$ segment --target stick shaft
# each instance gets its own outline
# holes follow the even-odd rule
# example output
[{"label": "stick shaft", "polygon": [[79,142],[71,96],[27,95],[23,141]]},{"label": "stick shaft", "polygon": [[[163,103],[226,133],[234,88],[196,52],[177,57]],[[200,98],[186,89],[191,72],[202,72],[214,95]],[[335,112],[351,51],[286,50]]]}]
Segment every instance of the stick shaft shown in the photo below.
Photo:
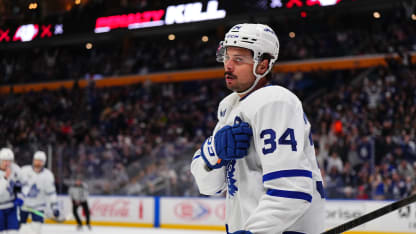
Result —
[{"label": "stick shaft", "polygon": [[24,211],[31,212],[43,218],[45,217],[45,214],[42,212],[26,206],[22,206],[21,209]]},{"label": "stick shaft", "polygon": [[402,207],[410,204],[416,201],[416,194],[413,194],[413,195],[380,208],[362,216],[350,221],[340,225],[322,233],[323,234],[337,234],[341,233],[358,226],[362,224],[377,218],[393,211]]}]

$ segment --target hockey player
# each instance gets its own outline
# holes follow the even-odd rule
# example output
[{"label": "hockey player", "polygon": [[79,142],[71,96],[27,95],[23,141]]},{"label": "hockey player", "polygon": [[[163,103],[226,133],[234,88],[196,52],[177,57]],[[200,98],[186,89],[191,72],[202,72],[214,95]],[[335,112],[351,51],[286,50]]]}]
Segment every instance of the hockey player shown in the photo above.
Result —
[{"label": "hockey player", "polygon": [[212,134],[194,155],[191,166],[191,171],[202,194],[214,195],[226,190],[226,225],[227,233],[240,234],[262,234],[299,233],[316,234],[324,231],[324,195],[321,175],[316,161],[311,134],[311,126],[303,110],[301,102],[293,93],[283,87],[268,85],[272,68],[278,56],[279,42],[275,33],[269,26],[261,24],[237,24],[228,31],[217,52],[217,61],[223,62],[225,71],[225,80],[227,88],[234,91],[220,102],[218,110],[218,122]]},{"label": "hockey player", "polygon": [[2,148],[0,151],[0,233],[17,233],[19,228],[18,215],[18,207],[23,204],[23,200],[16,196],[20,189],[20,169],[14,162],[14,154],[12,150],[8,148]]},{"label": "hockey player", "polygon": [[[53,212],[53,215],[58,218],[60,214],[58,207],[56,191],[54,181],[54,177],[51,171],[44,167],[46,160],[46,154],[42,151],[38,151],[34,153],[32,165],[27,165],[22,168],[22,192],[24,196],[24,202],[26,207],[27,207],[44,213],[49,206]],[[41,224],[44,222],[44,218],[32,212],[22,210],[20,217],[21,217],[21,223],[25,224],[29,215],[31,215],[32,222],[31,227],[36,234],[41,234]]]}]

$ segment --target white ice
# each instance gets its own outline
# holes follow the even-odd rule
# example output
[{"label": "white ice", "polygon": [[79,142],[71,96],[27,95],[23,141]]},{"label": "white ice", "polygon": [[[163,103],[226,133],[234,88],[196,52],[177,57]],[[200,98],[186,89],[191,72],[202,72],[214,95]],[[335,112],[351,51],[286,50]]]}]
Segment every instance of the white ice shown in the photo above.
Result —
[{"label": "white ice", "polygon": [[221,234],[225,232],[219,231],[213,231],[191,230],[174,229],[154,228],[138,228],[118,227],[96,226],[92,226],[92,231],[88,230],[84,225],[83,231],[77,231],[75,225],[55,224],[44,224],[42,227],[42,234]]}]

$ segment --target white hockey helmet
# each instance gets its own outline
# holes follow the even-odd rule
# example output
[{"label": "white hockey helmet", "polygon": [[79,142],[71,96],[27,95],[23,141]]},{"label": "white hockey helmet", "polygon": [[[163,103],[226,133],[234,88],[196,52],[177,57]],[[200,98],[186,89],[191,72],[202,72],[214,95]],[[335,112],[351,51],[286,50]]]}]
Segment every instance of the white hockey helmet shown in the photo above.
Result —
[{"label": "white hockey helmet", "polygon": [[[253,69],[253,74],[255,75],[256,79],[252,86],[248,89],[238,94],[245,94],[251,91],[257,84],[259,80],[267,75],[271,70],[278,57],[279,51],[280,46],[278,38],[274,31],[268,25],[260,24],[253,24],[246,23],[242,24],[238,24],[234,26],[227,32],[225,36],[224,41],[221,41],[219,47],[217,51],[217,62],[224,62],[224,58],[227,47],[232,46],[244,48],[251,50],[253,53],[254,64]],[[272,57],[269,62],[268,70],[263,74],[256,74],[256,68],[261,59],[264,54],[268,54]]]},{"label": "white hockey helmet", "polygon": [[44,164],[46,161],[46,154],[42,151],[37,151],[34,153],[33,160],[39,160],[43,162]]},{"label": "white hockey helmet", "polygon": [[0,160],[7,160],[14,161],[14,154],[12,150],[8,148],[2,148],[0,151]]}]

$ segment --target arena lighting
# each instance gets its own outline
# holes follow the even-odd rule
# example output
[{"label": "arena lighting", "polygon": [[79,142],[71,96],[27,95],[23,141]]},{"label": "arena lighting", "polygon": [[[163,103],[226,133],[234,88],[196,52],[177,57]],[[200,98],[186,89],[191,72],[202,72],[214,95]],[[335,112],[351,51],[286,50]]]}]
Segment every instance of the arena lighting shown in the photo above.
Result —
[{"label": "arena lighting", "polygon": [[169,34],[168,37],[168,39],[172,41],[172,40],[176,40],[174,39],[176,38],[174,34]]},{"label": "arena lighting", "polygon": [[29,3],[28,8],[29,10],[33,10],[37,9],[38,5],[36,2],[31,2],[33,3]]},{"label": "arena lighting", "polygon": [[92,49],[93,45],[91,42],[88,42],[85,44],[85,48],[88,50]]},{"label": "arena lighting", "polygon": [[210,20],[224,18],[226,15],[226,10],[218,10],[218,1],[210,0],[207,4],[206,10],[202,10],[203,4],[199,2],[167,6],[166,10],[162,9],[119,15],[110,16],[97,18],[94,33],[104,33],[117,28],[122,28],[135,29],[149,27],[153,27],[165,25],[178,24]]},{"label": "arena lighting", "polygon": [[375,19],[379,19],[381,16],[381,14],[379,12],[375,11],[374,13],[373,11],[373,16]]},{"label": "arena lighting", "polygon": [[300,15],[302,18],[306,18],[307,17],[307,13],[304,11],[303,10],[300,14]]},{"label": "arena lighting", "polygon": [[76,5],[80,5],[81,4],[81,0],[75,0],[74,3]]}]

